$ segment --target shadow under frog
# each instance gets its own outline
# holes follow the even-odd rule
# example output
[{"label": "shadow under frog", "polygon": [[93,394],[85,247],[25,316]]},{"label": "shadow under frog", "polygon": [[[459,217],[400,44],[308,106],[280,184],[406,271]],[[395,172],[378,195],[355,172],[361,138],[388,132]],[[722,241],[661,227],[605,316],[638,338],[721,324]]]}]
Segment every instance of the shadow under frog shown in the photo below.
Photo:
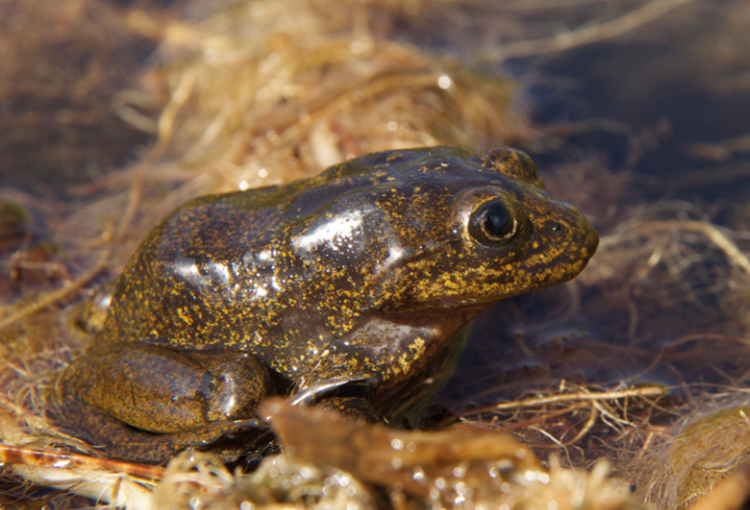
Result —
[{"label": "shadow under frog", "polygon": [[176,209],[153,230],[131,258],[117,282],[104,324],[84,353],[62,372],[52,394],[52,413],[58,423],[78,437],[102,446],[108,456],[151,462],[163,461],[186,447],[220,448],[225,456],[237,455],[248,443],[232,439],[259,428],[253,412],[261,399],[272,394],[295,395],[369,419],[403,426],[414,422],[450,373],[460,351],[459,329],[496,300],[565,282],[580,273],[597,248],[598,236],[588,221],[572,207],[549,198],[531,160],[521,152],[499,147],[475,154],[455,148],[437,147],[374,153],[330,168],[319,176],[293,184],[198,198]]}]

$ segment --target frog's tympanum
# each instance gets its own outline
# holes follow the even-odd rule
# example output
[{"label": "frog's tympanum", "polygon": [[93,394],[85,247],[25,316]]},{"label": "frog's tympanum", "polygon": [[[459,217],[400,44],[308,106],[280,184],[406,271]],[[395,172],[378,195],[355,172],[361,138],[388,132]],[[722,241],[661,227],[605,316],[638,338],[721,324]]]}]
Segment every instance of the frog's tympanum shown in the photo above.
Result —
[{"label": "frog's tympanum", "polygon": [[472,154],[456,148],[440,147],[375,153],[333,167],[316,177],[287,185],[198,198],[174,210],[148,236],[130,260],[116,284],[106,320],[86,351],[63,371],[52,394],[58,422],[78,436],[105,447],[105,452],[116,457],[157,462],[188,446],[226,450],[250,430],[259,431],[254,411],[260,399],[273,394],[291,395],[373,420],[399,425],[412,423],[454,366],[461,344],[458,331],[494,301],[568,281],[582,270],[597,247],[598,237],[591,225],[575,208],[549,198],[529,156],[503,147]]}]

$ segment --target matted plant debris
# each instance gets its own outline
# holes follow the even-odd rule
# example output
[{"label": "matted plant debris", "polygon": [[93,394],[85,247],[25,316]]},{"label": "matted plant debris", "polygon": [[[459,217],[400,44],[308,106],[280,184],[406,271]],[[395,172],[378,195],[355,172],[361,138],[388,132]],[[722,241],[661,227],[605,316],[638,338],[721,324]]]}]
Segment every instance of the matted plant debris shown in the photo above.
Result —
[{"label": "matted plant debris", "polygon": [[[0,2],[1,97],[0,266],[0,412],[1,506],[78,508],[97,503],[134,509],[190,508],[443,509],[532,509],[739,508],[748,491],[747,451],[750,278],[750,222],[746,106],[750,17],[742,0],[704,0],[464,1],[261,0],[214,3],[187,0],[169,5],[90,0],[75,2]],[[164,466],[145,466],[99,458],[96,448],[61,433],[45,420],[45,395],[57,371],[79,353],[97,327],[107,303],[107,287],[150,227],[177,204],[197,195],[289,182],[346,159],[377,150],[436,144],[458,145],[471,149],[507,144],[530,150],[553,196],[572,202],[593,220],[603,240],[587,271],[567,286],[504,301],[476,321],[464,359],[438,402],[459,424],[435,431],[405,431],[362,425],[326,411],[268,403],[265,410],[283,451],[253,464],[226,466],[208,453],[186,452]],[[554,66],[563,63],[595,62],[588,75],[571,79]],[[692,95],[699,106],[664,114],[659,107]],[[512,80],[500,72],[502,64],[519,74]]]}]

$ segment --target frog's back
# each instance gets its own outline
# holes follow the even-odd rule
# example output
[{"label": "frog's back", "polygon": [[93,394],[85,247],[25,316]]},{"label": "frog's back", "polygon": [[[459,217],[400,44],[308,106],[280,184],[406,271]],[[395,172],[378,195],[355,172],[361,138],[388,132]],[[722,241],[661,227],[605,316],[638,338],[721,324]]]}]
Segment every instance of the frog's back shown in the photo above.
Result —
[{"label": "frog's back", "polygon": [[[278,329],[285,313],[289,323],[289,305],[310,276],[292,249],[292,235],[318,216],[336,199],[352,192],[399,184],[411,179],[424,185],[427,161],[460,162],[467,155],[462,149],[442,147],[376,153],[331,167],[319,176],[283,187],[272,187],[197,198],[176,209],[153,230],[131,258],[117,283],[102,339],[109,342],[141,342],[198,348],[220,345],[246,346],[255,337],[274,335],[272,329]],[[362,193],[364,202],[370,196]]]},{"label": "frog's back", "polygon": [[282,187],[271,187],[197,198],[182,205],[161,221],[134,253],[117,282],[102,338],[106,342],[141,342],[197,349],[232,346],[243,348],[257,344],[262,348],[273,338],[274,345],[268,347],[268,351],[286,348],[283,329],[300,320],[312,326],[310,317],[292,317],[302,313],[299,307],[289,305],[313,286],[313,275],[293,250],[291,237],[302,230],[336,199],[352,191],[375,186],[391,178],[394,159],[412,160],[428,154],[398,151],[389,156],[381,154],[332,167],[318,176]]},{"label": "frog's back", "polygon": [[[248,298],[248,282],[257,281],[262,275],[249,274],[243,260],[249,253],[260,252],[279,243],[277,225],[285,217],[284,197],[290,191],[282,188],[264,189],[198,198],[181,206],[160,222],[134,253],[117,282],[103,334],[104,341],[163,343],[184,347],[193,340],[195,330],[212,330],[217,343],[225,341],[231,327],[230,317],[222,317],[221,302]],[[272,262],[276,254],[269,251],[267,263]]]}]

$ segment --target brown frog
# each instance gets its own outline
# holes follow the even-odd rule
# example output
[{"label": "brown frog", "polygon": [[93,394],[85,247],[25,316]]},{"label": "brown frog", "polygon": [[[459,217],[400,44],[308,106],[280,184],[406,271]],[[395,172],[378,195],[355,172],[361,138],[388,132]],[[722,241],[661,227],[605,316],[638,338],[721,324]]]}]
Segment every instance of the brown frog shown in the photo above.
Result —
[{"label": "brown frog", "polygon": [[565,282],[578,274],[596,250],[599,238],[590,224],[575,208],[549,198],[529,156],[504,147],[473,154],[457,148],[436,147],[375,153],[330,168],[319,176],[287,185],[198,198],[174,210],[150,234],[134,254],[116,284],[106,320],[86,351],[63,371],[53,391],[56,420],[81,438],[104,446],[110,456],[146,461],[162,461],[187,446],[216,448],[225,451],[247,447],[238,437],[261,426],[253,414],[258,402],[267,395],[284,394],[401,426],[413,422],[452,370],[462,346],[457,332],[481,311],[497,300]]}]

